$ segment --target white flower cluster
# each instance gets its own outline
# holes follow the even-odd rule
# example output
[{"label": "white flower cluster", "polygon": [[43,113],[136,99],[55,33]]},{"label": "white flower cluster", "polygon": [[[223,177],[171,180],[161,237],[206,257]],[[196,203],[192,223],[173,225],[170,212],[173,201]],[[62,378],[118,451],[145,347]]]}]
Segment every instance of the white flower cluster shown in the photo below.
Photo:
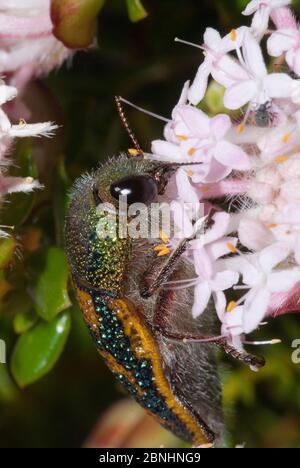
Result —
[{"label": "white flower cluster", "polygon": [[[299,309],[300,297],[300,29],[289,6],[291,0],[251,0],[243,14],[254,15],[251,27],[243,26],[232,31],[223,38],[212,27],[206,30],[203,44],[198,47],[204,52],[204,59],[192,84],[186,83],[180,98],[165,129],[164,140],[152,141],[152,152],[155,158],[168,161],[199,164],[180,169],[177,175],[177,199],[187,203],[195,199],[206,206],[206,211],[216,210],[213,227],[200,239],[192,242],[188,254],[195,267],[195,299],[192,316],[197,317],[204,312],[212,296],[221,323],[223,335],[237,347],[241,346],[244,334],[252,333],[266,317]],[[228,113],[209,116],[200,109],[208,88],[210,77],[224,88],[223,104]],[[222,197],[247,201],[238,212],[229,212],[215,203]],[[270,73],[263,57],[262,46],[265,42],[267,51],[275,63]],[[230,112],[239,110],[242,117],[237,122],[230,118]],[[231,301],[233,288],[239,296],[239,300]],[[190,219],[191,226],[196,220]]]},{"label": "white flower cluster", "polygon": [[[47,137],[51,136],[57,127],[52,122],[48,122],[35,124],[28,124],[21,119],[18,125],[13,125],[4,111],[2,107],[3,105],[17,96],[17,89],[11,86],[7,86],[2,79],[0,82],[0,204],[6,194],[16,192],[29,192],[40,186],[38,181],[33,180],[31,177],[24,178],[6,176],[8,163],[7,154],[15,138],[32,137],[46,136]],[[4,231],[0,231],[0,236],[4,236],[8,235]]]}]

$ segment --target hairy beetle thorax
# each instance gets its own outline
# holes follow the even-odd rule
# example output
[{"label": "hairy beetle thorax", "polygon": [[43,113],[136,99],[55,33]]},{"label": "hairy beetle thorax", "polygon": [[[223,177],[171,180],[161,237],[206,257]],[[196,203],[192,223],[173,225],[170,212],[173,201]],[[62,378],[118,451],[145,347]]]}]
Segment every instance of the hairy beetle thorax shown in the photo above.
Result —
[{"label": "hairy beetle thorax", "polygon": [[118,235],[118,218],[113,214],[101,212],[95,205],[92,192],[94,181],[93,175],[88,175],[81,178],[75,185],[66,222],[66,247],[73,278],[77,282],[118,295],[121,290],[128,261],[130,257],[131,243],[129,239],[120,239]]}]

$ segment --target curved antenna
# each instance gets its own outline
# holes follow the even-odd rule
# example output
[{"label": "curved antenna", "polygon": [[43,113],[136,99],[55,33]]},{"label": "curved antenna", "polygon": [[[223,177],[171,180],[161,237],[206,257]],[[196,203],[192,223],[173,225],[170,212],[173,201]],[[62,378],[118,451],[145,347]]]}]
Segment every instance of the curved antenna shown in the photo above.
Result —
[{"label": "curved antenna", "polygon": [[137,152],[137,155],[141,155],[144,153],[143,152],[139,144],[137,139],[134,134],[130,126],[128,121],[124,110],[122,105],[123,99],[121,96],[115,96],[115,99],[118,111],[122,122]]}]

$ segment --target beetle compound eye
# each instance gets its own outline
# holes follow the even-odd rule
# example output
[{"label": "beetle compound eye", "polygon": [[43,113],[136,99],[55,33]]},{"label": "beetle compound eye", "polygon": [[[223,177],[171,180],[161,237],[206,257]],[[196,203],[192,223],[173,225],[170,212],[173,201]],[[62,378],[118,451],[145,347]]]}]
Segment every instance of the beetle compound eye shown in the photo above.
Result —
[{"label": "beetle compound eye", "polygon": [[127,197],[127,203],[130,205],[136,203],[143,203],[147,205],[153,202],[156,198],[158,194],[158,190],[157,185],[153,178],[149,176],[138,176],[129,176],[122,179],[112,184],[110,188],[110,192],[113,198],[117,200],[121,197]]}]

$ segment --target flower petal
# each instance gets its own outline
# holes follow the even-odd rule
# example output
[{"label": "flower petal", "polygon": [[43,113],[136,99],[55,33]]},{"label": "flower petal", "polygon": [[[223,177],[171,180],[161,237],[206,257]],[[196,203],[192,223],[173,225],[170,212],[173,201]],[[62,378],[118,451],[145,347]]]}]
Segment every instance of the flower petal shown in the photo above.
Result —
[{"label": "flower petal", "polygon": [[259,40],[263,37],[266,32],[268,28],[270,15],[271,11],[271,8],[267,7],[261,7],[255,14],[252,21],[251,28],[256,38],[260,39]]},{"label": "flower petal", "polygon": [[243,218],[240,223],[238,233],[240,242],[246,247],[251,250],[259,251],[265,248],[274,242],[274,237],[270,230],[263,223],[256,219],[247,219]]},{"label": "flower petal", "polygon": [[271,273],[268,278],[267,285],[268,290],[274,293],[286,292],[293,288],[296,284],[300,282],[300,268],[295,268],[290,270],[285,270]]},{"label": "flower petal", "polygon": [[213,274],[213,267],[212,262],[208,254],[207,253],[205,248],[203,248],[201,240],[197,241],[193,244],[197,247],[193,249],[193,255],[195,271],[196,271],[197,275],[202,277],[205,279],[210,280]]},{"label": "flower petal", "polygon": [[216,30],[210,27],[208,27],[205,32],[204,35],[204,42],[208,47],[216,52],[218,52],[221,46],[221,38],[220,33]]},{"label": "flower petal", "polygon": [[210,124],[211,132],[216,139],[219,140],[223,138],[228,133],[232,126],[231,120],[229,116],[224,114],[219,114],[211,119]]},{"label": "flower petal", "polygon": [[223,55],[220,59],[214,62],[214,66],[211,73],[214,79],[220,84],[226,88],[230,87],[236,82],[242,80],[247,80],[250,78],[249,74],[240,64],[237,60],[228,55]]},{"label": "flower petal", "polygon": [[229,225],[230,219],[230,215],[227,213],[223,212],[219,212],[214,215],[213,218],[214,223],[212,227],[206,231],[204,235],[203,236],[203,240],[204,244],[208,244],[220,239],[220,238],[226,234],[226,231]]},{"label": "flower petal", "polygon": [[190,137],[200,137],[204,138],[210,135],[210,120],[208,116],[201,110],[191,106],[186,105],[184,106],[178,106],[177,111],[177,115],[182,122],[183,122],[187,129]]},{"label": "flower petal", "polygon": [[284,73],[272,73],[265,77],[264,82],[264,86],[270,98],[290,98],[294,89],[293,84],[294,86],[295,82],[291,77]]},{"label": "flower petal", "polygon": [[202,101],[206,92],[208,84],[208,79],[212,69],[212,58],[208,55],[198,69],[196,76],[189,90],[188,95],[189,102],[195,105]]},{"label": "flower petal", "polygon": [[215,149],[214,156],[217,160],[217,161],[225,166],[232,168],[232,169],[244,171],[250,170],[251,166],[250,161],[247,155],[240,147],[229,142],[225,140],[218,142]]},{"label": "flower petal", "polygon": [[260,45],[253,35],[249,31],[245,38],[243,45],[243,53],[244,59],[249,69],[256,77],[261,78],[265,77],[267,74],[267,70]]},{"label": "flower petal", "polygon": [[231,237],[222,237],[222,239],[216,241],[206,247],[206,249],[208,252],[211,258],[215,260],[227,255],[231,252],[228,246],[232,246],[236,247],[238,240],[237,238]]},{"label": "flower petal", "polygon": [[253,0],[249,2],[246,7],[242,12],[243,15],[247,16],[251,15],[256,12],[259,7],[261,0]]},{"label": "flower petal", "polygon": [[253,101],[258,91],[256,82],[252,80],[246,80],[248,81],[243,81],[235,84],[231,86],[225,91],[224,98],[224,103],[225,107],[231,110],[235,110],[240,108],[249,102]]},{"label": "flower petal", "polygon": [[196,209],[199,205],[199,197],[195,189],[191,184],[188,175],[184,169],[180,169],[179,171],[178,169],[176,176],[176,180],[178,191],[178,195],[180,200],[185,201],[183,202],[188,203],[192,204]]},{"label": "flower petal", "polygon": [[244,312],[244,308],[243,306],[239,306],[234,309],[230,312],[226,312],[223,317],[223,322],[222,333],[231,337],[239,336],[240,335],[244,333],[243,320]]},{"label": "flower petal", "polygon": [[162,140],[154,140],[152,143],[151,149],[153,154],[158,155],[164,157],[164,160],[173,161],[182,161],[182,157],[180,149],[180,147],[172,143]]},{"label": "flower petal", "polygon": [[226,271],[218,272],[215,276],[213,280],[211,282],[211,286],[213,291],[224,291],[231,288],[234,285],[239,281],[239,275],[238,273],[233,271],[228,270]]},{"label": "flower petal", "polygon": [[213,297],[215,305],[216,311],[220,321],[223,322],[225,314],[226,314],[226,298],[225,294],[221,291],[217,291],[213,293]]},{"label": "flower petal", "polygon": [[207,308],[209,301],[211,297],[211,290],[208,282],[204,281],[198,284],[195,288],[194,295],[194,304],[192,310],[192,316],[195,318],[199,317],[205,310]]},{"label": "flower petal", "polygon": [[299,38],[299,31],[287,28],[285,28],[274,32],[270,37],[267,42],[267,47],[269,55],[274,57],[278,57],[295,46]]},{"label": "flower petal", "polygon": [[281,243],[276,243],[264,249],[259,255],[259,262],[263,270],[266,274],[271,273],[272,269],[285,260],[288,256],[290,252],[290,247],[285,244]]},{"label": "flower petal", "polygon": [[255,330],[263,320],[267,312],[269,303],[271,298],[271,294],[266,288],[261,288],[251,295],[250,300],[246,302],[243,320],[243,324],[244,332],[248,334]]}]

